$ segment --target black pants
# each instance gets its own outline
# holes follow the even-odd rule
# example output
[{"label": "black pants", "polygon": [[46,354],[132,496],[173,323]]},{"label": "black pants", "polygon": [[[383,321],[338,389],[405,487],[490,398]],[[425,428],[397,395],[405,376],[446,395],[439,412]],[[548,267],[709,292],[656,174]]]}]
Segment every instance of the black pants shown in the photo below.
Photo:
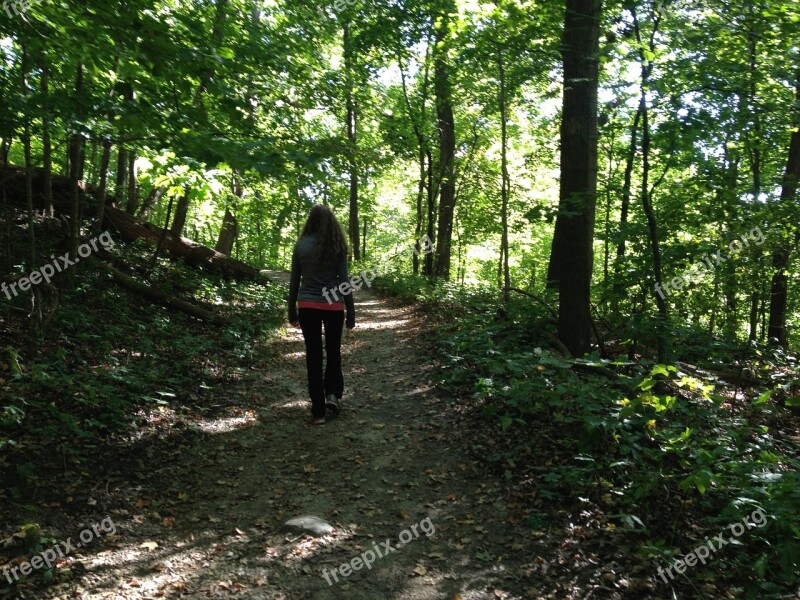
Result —
[{"label": "black pants", "polygon": [[[299,320],[305,343],[309,393],[312,403],[312,417],[316,418],[325,417],[325,400],[328,394],[334,394],[338,399],[342,397],[344,385],[341,356],[341,344],[344,321],[344,311],[334,311],[306,308],[300,308],[298,312]],[[327,355],[327,363],[323,371],[322,325],[325,331],[325,348]]]}]

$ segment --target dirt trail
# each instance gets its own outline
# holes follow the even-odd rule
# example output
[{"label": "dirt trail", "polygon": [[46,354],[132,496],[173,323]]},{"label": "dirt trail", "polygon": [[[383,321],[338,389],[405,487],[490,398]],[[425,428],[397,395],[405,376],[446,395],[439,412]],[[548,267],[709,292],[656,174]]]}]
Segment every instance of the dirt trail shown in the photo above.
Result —
[{"label": "dirt trail", "polygon": [[[311,426],[306,387],[303,343],[299,330],[287,330],[269,344],[270,356],[243,375],[226,400],[249,410],[198,423],[195,433],[168,448],[153,444],[138,461],[139,483],[119,482],[117,493],[142,498],[134,510],[113,511],[118,534],[96,542],[80,558],[87,571],[76,585],[60,589],[64,598],[153,598],[158,597],[300,599],[467,599],[523,597],[509,591],[520,586],[519,575],[507,562],[522,550],[513,527],[505,522],[505,508],[495,479],[481,475],[481,467],[463,454],[449,403],[431,391],[431,365],[423,358],[428,332],[410,308],[399,308],[364,292],[357,299],[358,326],[345,334],[343,345],[346,386],[343,415],[322,426]],[[316,537],[289,532],[282,526],[288,519],[313,514],[333,526],[331,533]],[[346,577],[333,569],[376,548],[387,555]]]}]

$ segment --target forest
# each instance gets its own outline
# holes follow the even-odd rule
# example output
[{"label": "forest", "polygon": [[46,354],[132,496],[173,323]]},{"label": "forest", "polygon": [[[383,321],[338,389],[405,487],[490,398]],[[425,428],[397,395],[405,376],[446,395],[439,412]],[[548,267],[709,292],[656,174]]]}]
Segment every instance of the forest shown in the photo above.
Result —
[{"label": "forest", "polygon": [[[529,599],[800,598],[800,46],[800,3],[782,0],[0,0],[0,598]],[[332,208],[346,235],[357,326],[343,334],[343,413],[316,429],[310,424],[304,338],[286,319],[293,249],[313,205]]]}]

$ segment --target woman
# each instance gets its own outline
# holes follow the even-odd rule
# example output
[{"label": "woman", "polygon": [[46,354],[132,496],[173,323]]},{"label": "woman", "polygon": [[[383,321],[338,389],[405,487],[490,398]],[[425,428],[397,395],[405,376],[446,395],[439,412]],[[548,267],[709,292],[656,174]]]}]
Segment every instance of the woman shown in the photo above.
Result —
[{"label": "woman", "polygon": [[[355,314],[352,293],[344,294],[339,289],[340,283],[349,282],[347,262],[348,248],[343,230],[332,211],[326,206],[317,204],[311,210],[300,237],[293,250],[288,316],[291,324],[302,329],[305,344],[309,394],[312,402],[312,423],[325,424],[326,408],[334,414],[339,414],[344,385],[341,362],[341,342],[344,323],[350,330],[355,326]],[[325,329],[325,349],[327,353],[327,364],[323,372],[322,325]]]}]

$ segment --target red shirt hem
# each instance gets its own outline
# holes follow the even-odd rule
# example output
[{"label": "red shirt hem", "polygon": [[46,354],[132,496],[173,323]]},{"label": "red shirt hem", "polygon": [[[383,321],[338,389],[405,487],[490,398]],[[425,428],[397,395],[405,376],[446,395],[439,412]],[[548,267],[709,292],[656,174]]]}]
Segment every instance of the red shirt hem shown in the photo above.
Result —
[{"label": "red shirt hem", "polygon": [[320,302],[304,300],[300,300],[298,303],[298,308],[305,308],[322,310],[339,311],[343,311],[345,308],[344,303],[340,302],[329,303],[327,302]]}]

